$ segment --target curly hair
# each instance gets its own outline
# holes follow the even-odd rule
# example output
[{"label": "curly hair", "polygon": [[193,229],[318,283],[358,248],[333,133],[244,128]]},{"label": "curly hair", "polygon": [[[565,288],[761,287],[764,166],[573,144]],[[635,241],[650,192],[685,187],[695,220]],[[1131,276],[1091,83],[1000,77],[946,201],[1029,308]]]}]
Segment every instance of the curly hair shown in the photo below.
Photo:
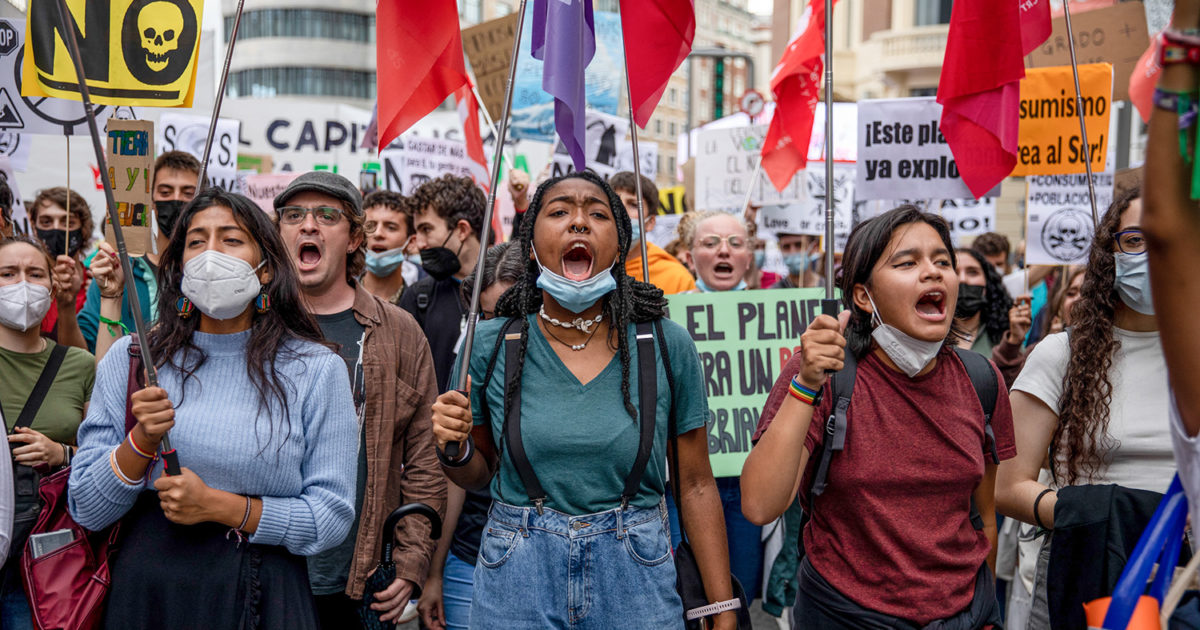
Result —
[{"label": "curly hair", "polygon": [[[497,317],[519,317],[521,321],[521,336],[517,364],[523,365],[527,348],[530,324],[526,315],[538,312],[543,302],[542,290],[536,286],[540,270],[532,255],[534,227],[542,207],[545,194],[556,185],[570,179],[582,179],[599,187],[605,194],[614,218],[618,239],[618,257],[610,272],[617,281],[617,288],[603,298],[603,313],[610,323],[608,343],[612,348],[614,335],[622,367],[622,392],[625,407],[631,418],[637,419],[637,411],[631,402],[630,391],[630,350],[628,330],[629,323],[653,321],[665,316],[666,300],[660,288],[635,280],[625,272],[625,264],[632,234],[631,220],[620,198],[604,180],[590,171],[574,172],[545,182],[538,187],[525,214],[514,246],[520,247],[520,258],[524,263],[524,272],[520,279],[500,297],[496,307]],[[521,386],[522,376],[518,374],[505,397],[506,406]]]},{"label": "curly hair", "polygon": [[439,178],[425,182],[413,191],[411,197],[413,208],[418,210],[429,208],[444,220],[448,229],[453,230],[459,221],[466,220],[477,238],[482,234],[486,202],[483,191],[470,177],[460,177],[448,174]]},{"label": "curly hair", "polygon": [[[986,302],[981,312],[981,320],[987,335],[992,344],[998,344],[1005,333],[1009,328],[1009,311],[1013,305],[1013,300],[1009,295],[1003,283],[1003,278],[995,268],[984,258],[984,254],[972,248],[958,248],[957,253],[960,257],[965,254],[971,257],[980,265],[985,277],[985,296]],[[974,335],[974,331],[957,330],[957,321],[954,327],[955,334],[963,334]]]},{"label": "curly hair", "polygon": [[1120,299],[1115,288],[1114,236],[1123,215],[1134,199],[1140,198],[1140,189],[1135,188],[1126,191],[1114,200],[1094,234],[1079,300],[1072,308],[1073,326],[1069,334],[1070,357],[1064,377],[1058,421],[1050,446],[1052,471],[1059,482],[1071,485],[1094,478],[1104,466],[1104,455],[1119,445],[1108,433],[1113,388],[1110,375],[1114,355],[1121,345],[1114,333],[1114,316]]},{"label": "curly hair", "polygon": [[79,221],[84,241],[82,245],[82,250],[86,251],[93,239],[94,221],[88,203],[79,193],[61,186],[39,190],[29,210],[30,225],[35,227],[38,214],[45,204],[53,204],[65,209],[68,207],[68,196],[69,200],[70,214],[76,217]]},{"label": "curly hair", "polygon": [[362,205],[364,213],[368,210],[375,207],[382,207],[402,215],[407,235],[412,236],[415,232],[413,218],[413,209],[409,198],[395,192],[381,189],[371,192],[364,197]]}]

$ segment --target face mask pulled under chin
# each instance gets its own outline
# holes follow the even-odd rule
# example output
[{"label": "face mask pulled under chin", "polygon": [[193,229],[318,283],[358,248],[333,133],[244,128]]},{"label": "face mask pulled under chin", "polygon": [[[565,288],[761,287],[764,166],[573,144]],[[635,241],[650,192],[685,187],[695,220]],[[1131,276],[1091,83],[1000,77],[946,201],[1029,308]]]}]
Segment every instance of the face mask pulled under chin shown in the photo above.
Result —
[{"label": "face mask pulled under chin", "polygon": [[882,322],[878,309],[868,291],[867,295],[874,309],[872,320],[877,324],[871,336],[897,367],[910,378],[917,376],[939,353],[943,345],[943,341],[925,341],[914,338],[894,327]]}]

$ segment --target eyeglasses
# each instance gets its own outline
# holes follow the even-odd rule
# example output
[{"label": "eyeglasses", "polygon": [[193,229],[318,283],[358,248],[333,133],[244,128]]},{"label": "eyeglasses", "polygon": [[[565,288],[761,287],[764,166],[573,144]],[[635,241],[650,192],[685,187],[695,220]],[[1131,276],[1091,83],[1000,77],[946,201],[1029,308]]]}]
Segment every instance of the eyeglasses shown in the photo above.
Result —
[{"label": "eyeglasses", "polygon": [[1119,250],[1123,253],[1131,255],[1138,255],[1145,254],[1147,250],[1146,242],[1142,230],[1138,229],[1132,229],[1115,233],[1114,236]]},{"label": "eyeglasses", "polygon": [[718,250],[723,242],[727,243],[731,250],[742,250],[749,247],[749,239],[738,235],[729,235],[725,236],[713,235],[709,235],[702,238],[698,241],[699,246],[705,249],[712,250]]},{"label": "eyeglasses", "polygon": [[310,212],[318,225],[331,226],[338,224],[342,217],[343,209],[325,206],[310,208],[295,206],[286,206],[278,210],[279,223],[283,224],[294,225],[302,223]]}]

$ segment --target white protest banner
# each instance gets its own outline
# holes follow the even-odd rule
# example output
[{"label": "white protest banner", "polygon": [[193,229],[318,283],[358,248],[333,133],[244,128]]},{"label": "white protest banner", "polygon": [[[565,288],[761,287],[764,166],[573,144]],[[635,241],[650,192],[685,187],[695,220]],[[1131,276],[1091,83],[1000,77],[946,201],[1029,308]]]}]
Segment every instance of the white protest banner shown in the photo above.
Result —
[{"label": "white protest banner", "polygon": [[15,176],[15,171],[8,156],[0,155],[0,175],[12,191],[12,214],[13,226],[17,232],[28,235],[32,235],[29,223],[29,218],[24,204],[19,193],[17,180]]},{"label": "white protest banner", "polygon": [[[615,174],[622,171],[633,171],[633,154],[632,141],[619,144],[610,164],[589,161],[588,168],[607,180]],[[657,172],[658,145],[650,142],[641,142],[639,146],[641,157],[640,165],[643,175],[653,179],[653,173]],[[556,178],[571,172],[575,171],[573,160],[560,142],[558,147],[562,152],[556,150],[553,156],[551,176]]]},{"label": "white protest banner", "polygon": [[[838,163],[852,163],[858,161],[858,109],[856,103],[834,103],[834,149],[833,153],[834,161]],[[823,103],[818,103],[814,111],[813,127],[809,144],[808,161],[823,161],[825,140],[825,108]],[[769,126],[770,121],[766,116],[758,123]]]},{"label": "white protest banner", "polygon": [[[1094,230],[1086,175],[1048,175],[1027,177],[1028,191],[1027,207],[1028,221],[1026,228],[1027,240],[1026,265],[1044,264],[1049,265],[1086,264]],[[1098,209],[1105,209],[1111,204],[1115,179],[1113,173],[1107,172],[1093,175]]]},{"label": "white protest banner", "polygon": [[960,243],[962,238],[977,236],[984,233],[994,231],[996,223],[996,199],[992,197],[984,197],[977,200],[972,198],[944,200],[941,204],[940,214],[946,220],[950,227],[952,240]]},{"label": "white protest banner", "polygon": [[274,198],[285,189],[295,179],[302,173],[277,173],[275,174],[249,174],[242,177],[243,194],[253,200],[269,215],[274,216]]},{"label": "white protest banner", "polygon": [[6,156],[10,159],[13,170],[21,172],[25,171],[28,165],[34,137],[25,134],[0,131],[0,155]]},{"label": "white protest banner", "polygon": [[[619,171],[633,171],[633,153],[631,141],[626,141],[629,125],[627,119],[588,109],[587,113],[585,145],[585,153],[587,160],[587,167],[606,179]],[[639,146],[641,167],[643,174],[653,179],[653,174],[657,172],[658,146],[652,142],[641,142]],[[552,160],[552,177],[558,177],[575,170],[573,162],[562,143],[558,141]]]},{"label": "white protest banner", "polygon": [[384,177],[383,185],[385,189],[410,195],[421,184],[447,174],[474,178],[476,182],[487,182],[487,174],[479,164],[471,160],[467,154],[465,143],[441,139],[417,137],[401,137],[400,148],[389,148],[380,153]]},{"label": "white protest banner", "polygon": [[[774,233],[825,235],[825,201],[826,195],[825,164],[811,162],[801,175],[804,179],[804,198],[796,204],[764,206],[761,211],[763,227]],[[855,169],[853,164],[835,164],[833,198],[835,233],[840,236],[849,234],[853,226],[853,217],[855,190]]]},{"label": "white protest banner", "polygon": [[[699,133],[695,171],[695,202],[697,210],[710,211],[741,212],[755,171],[761,159],[760,154],[767,127],[763,125],[758,126],[707,129]],[[776,190],[765,175],[760,173],[749,202],[758,205],[783,205],[800,202],[805,198],[803,173],[797,173],[790,184],[781,192]]]},{"label": "white protest banner", "polygon": [[857,173],[856,192],[860,199],[892,199],[914,197],[946,199],[957,199],[971,197],[970,191],[962,181],[950,148],[938,127],[942,109],[934,97],[860,101],[858,108],[859,133],[858,138],[859,169]]},{"label": "white protest banner", "polygon": [[[186,152],[201,160],[208,137],[210,118],[202,116],[164,113],[160,118],[156,130],[155,141],[161,152],[176,150]],[[239,130],[240,122],[234,119],[220,118],[217,123],[217,128],[210,153],[207,177],[212,184],[227,191],[237,192],[237,162]]]}]

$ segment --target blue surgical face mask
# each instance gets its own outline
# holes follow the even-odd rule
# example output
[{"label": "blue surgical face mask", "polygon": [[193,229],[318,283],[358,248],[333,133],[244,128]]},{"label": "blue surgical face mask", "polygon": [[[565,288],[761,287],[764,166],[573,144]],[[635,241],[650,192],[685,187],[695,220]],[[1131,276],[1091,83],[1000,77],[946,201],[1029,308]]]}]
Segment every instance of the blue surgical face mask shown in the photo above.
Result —
[{"label": "blue surgical face mask", "polygon": [[761,269],[765,262],[766,250],[755,250],[754,257],[754,263],[756,268]]},{"label": "blue surgical face mask", "polygon": [[821,258],[821,253],[814,253],[808,254],[800,252],[787,255],[783,259],[790,275],[799,275],[810,269],[815,269]]},{"label": "blue surgical face mask", "polygon": [[[696,282],[697,288],[703,293],[718,292],[707,285],[700,276],[696,276]],[[738,291],[746,289],[748,285],[744,279],[739,282],[739,284],[728,290],[733,291]]]},{"label": "blue surgical face mask", "polygon": [[1146,315],[1155,315],[1152,299],[1148,261],[1148,256],[1144,254],[1136,255],[1118,252],[1114,254],[1116,267],[1115,285],[1121,300],[1128,306],[1139,313]]},{"label": "blue surgical face mask", "polygon": [[639,221],[632,217],[631,218],[631,228],[632,226],[630,241],[631,244],[637,243],[642,237],[641,229],[641,225]]},{"label": "blue surgical face mask", "polygon": [[406,261],[418,267],[421,267],[422,261],[420,254],[410,254],[403,257]]},{"label": "blue surgical face mask", "polygon": [[377,277],[385,277],[390,275],[403,263],[406,258],[403,251],[404,247],[401,247],[377,253],[370,251],[365,251],[365,266],[368,272]]},{"label": "blue surgical face mask", "polygon": [[591,307],[604,296],[616,289],[617,283],[611,272],[612,266],[586,280],[578,281],[569,279],[553,272],[539,262],[535,250],[534,255],[541,272],[537,281],[536,286],[550,294],[559,305],[574,313],[581,313]]}]

